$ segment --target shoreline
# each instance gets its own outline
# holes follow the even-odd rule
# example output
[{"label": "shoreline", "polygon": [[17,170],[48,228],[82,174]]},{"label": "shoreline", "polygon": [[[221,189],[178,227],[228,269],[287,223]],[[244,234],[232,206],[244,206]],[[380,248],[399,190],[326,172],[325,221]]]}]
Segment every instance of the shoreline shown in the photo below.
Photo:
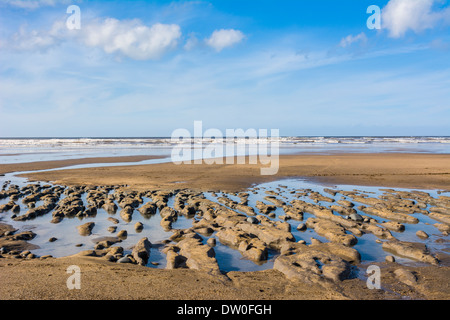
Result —
[{"label": "shoreline", "polygon": [[[221,191],[236,192],[244,190],[254,184],[268,182],[290,178],[303,178],[325,184],[421,189],[448,189],[450,185],[450,154],[415,154],[395,153],[357,154],[307,155],[280,155],[279,160],[279,170],[277,174],[272,176],[262,176],[259,171],[263,167],[260,163],[255,165],[245,164],[224,165],[212,164],[190,165],[186,164],[176,165],[171,162],[139,165],[104,167],[97,167],[77,169],[64,169],[53,171],[22,174],[18,176],[27,177],[31,181],[49,181],[66,185],[100,184],[105,185],[125,185],[139,190],[150,188],[162,190],[187,189],[202,191]],[[48,167],[63,164],[51,161],[44,164]],[[111,162],[123,162],[123,158],[111,158]],[[0,172],[4,169],[0,164]]]}]

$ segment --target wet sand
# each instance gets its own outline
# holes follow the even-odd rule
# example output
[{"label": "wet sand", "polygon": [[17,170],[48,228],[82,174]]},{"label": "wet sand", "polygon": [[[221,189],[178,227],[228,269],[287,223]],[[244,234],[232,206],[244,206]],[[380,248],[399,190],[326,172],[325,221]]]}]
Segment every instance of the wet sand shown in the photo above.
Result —
[{"label": "wet sand", "polygon": [[89,164],[106,163],[134,162],[136,162],[148,160],[166,158],[163,156],[122,156],[120,157],[101,157],[89,158],[73,159],[61,160],[45,161],[41,161],[22,163],[0,164],[0,174],[15,172],[29,171],[46,170],[50,169],[67,167],[75,165]]},{"label": "wet sand", "polygon": [[[0,299],[5,300],[157,300],[272,300],[358,300],[450,299],[448,281],[450,275],[450,268],[441,268],[438,273],[436,267],[409,268],[402,265],[402,269],[413,271],[419,280],[414,289],[407,285],[398,281],[393,272],[400,267],[395,264],[378,264],[381,268],[381,282],[384,290],[369,290],[364,281],[357,279],[345,280],[337,286],[324,287],[317,284],[293,282],[287,280],[283,274],[274,270],[255,272],[229,272],[225,281],[204,272],[183,269],[169,270],[154,269],[135,265],[111,263],[99,258],[71,256],[67,258],[32,260],[0,259]],[[72,265],[78,265],[82,271],[81,290],[68,290],[66,283],[68,276],[66,269]]]},{"label": "wet sand", "polygon": [[154,189],[169,190],[186,188],[202,191],[214,190],[219,191],[237,192],[249,187],[255,183],[267,182],[289,177],[304,177],[313,179],[320,182],[335,184],[426,189],[450,189],[450,155],[444,154],[387,154],[348,154],[326,155],[280,155],[280,167],[278,173],[272,176],[264,176],[260,175],[262,164],[228,165],[176,165],[172,163],[66,170],[28,174],[23,175],[33,181],[52,181],[66,185],[100,184],[107,185],[127,185],[135,189]]}]

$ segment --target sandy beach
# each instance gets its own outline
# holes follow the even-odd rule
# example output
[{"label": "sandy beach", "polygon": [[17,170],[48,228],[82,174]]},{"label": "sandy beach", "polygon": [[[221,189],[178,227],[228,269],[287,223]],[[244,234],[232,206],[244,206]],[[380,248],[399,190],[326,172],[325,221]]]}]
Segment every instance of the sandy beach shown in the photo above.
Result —
[{"label": "sandy beach", "polygon": [[[150,299],[175,300],[270,299],[276,300],[339,299],[449,299],[450,295],[448,280],[450,272],[448,255],[438,254],[439,265],[406,266],[393,262],[381,262],[373,263],[381,268],[383,290],[369,290],[364,280],[351,277],[341,281],[322,281],[320,277],[310,281],[296,281],[291,278],[290,271],[268,270],[256,272],[240,272],[214,273],[214,267],[205,270],[197,267],[165,270],[130,264],[122,264],[105,260],[106,250],[82,250],[79,254],[62,258],[42,257],[24,258],[20,256],[20,251],[33,249],[29,242],[19,237],[14,238],[14,229],[2,223],[0,230],[0,246],[17,254],[0,254],[0,299]],[[192,192],[222,191],[233,192],[243,192],[253,184],[295,177],[301,177],[328,184],[344,184],[398,188],[447,190],[450,185],[450,155],[422,154],[340,154],[336,155],[284,155],[280,157],[280,170],[276,176],[260,176],[259,165],[176,165],[171,163],[50,171],[24,175],[32,181],[49,181],[67,186],[128,186],[123,190],[157,190],[161,192],[172,190],[188,189]],[[0,166],[0,172],[32,170],[84,163],[94,159],[75,160]],[[70,265],[78,265],[83,271],[83,290],[67,290],[65,283],[67,276],[65,269]],[[300,247],[289,242],[290,249],[286,249],[283,243],[274,246],[282,251],[315,250],[330,252],[323,243],[314,242],[309,246]],[[340,226],[347,226],[352,233],[365,232],[387,232],[387,229],[366,229],[365,224],[347,224],[346,220],[339,220]],[[201,227],[210,227],[217,231],[225,228],[214,223],[187,230],[184,238],[179,243],[192,240],[191,236]],[[329,219],[320,211],[315,212],[315,207],[304,207],[303,211],[313,210],[319,218],[308,224],[308,228],[316,228],[315,223]],[[335,242],[334,235],[329,233],[337,253],[342,248],[344,257],[350,249]],[[148,158],[129,157],[107,160],[111,162],[137,161]],[[200,261],[206,265],[210,262],[208,257],[200,255]],[[239,215],[226,218],[232,221],[243,217]],[[341,259],[332,254],[323,259]],[[205,245],[199,245],[198,250],[204,249]],[[181,244],[174,244],[176,248],[182,248]],[[185,253],[195,257],[194,252]],[[262,222],[265,218],[257,216]]]},{"label": "sandy beach", "polygon": [[[344,154],[322,155],[280,155],[280,167],[278,173],[272,176],[262,176],[260,172],[261,164],[252,165],[248,164],[240,165],[236,164],[230,165],[176,165],[170,162],[158,164],[69,170],[27,174],[23,175],[31,180],[42,181],[49,181],[69,185],[85,184],[126,185],[136,189],[144,189],[149,188],[167,190],[188,188],[201,191],[218,190],[234,192],[243,190],[255,183],[267,182],[289,177],[300,177],[309,178],[325,183],[370,186],[415,188],[422,189],[448,189],[450,185],[450,154],[419,154],[385,153],[383,154]],[[33,164],[23,164],[18,168],[35,168]],[[45,166],[59,165],[61,162],[46,162]],[[10,169],[4,165],[0,165],[0,173]],[[78,164],[78,160],[71,160],[71,164]]]}]

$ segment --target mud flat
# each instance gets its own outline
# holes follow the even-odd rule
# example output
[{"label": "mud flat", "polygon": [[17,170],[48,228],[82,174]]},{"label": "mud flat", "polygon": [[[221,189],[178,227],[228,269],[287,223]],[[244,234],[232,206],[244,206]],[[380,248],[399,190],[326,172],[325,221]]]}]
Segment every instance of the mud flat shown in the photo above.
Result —
[{"label": "mud flat", "polygon": [[135,162],[157,159],[161,159],[166,157],[160,156],[121,156],[119,157],[95,157],[89,158],[71,159],[63,160],[41,161],[32,162],[24,163],[20,163],[0,164],[0,174],[3,174],[13,172],[31,171],[46,170],[50,169],[67,167],[77,165],[89,164],[108,163]]},{"label": "mud flat", "polygon": [[[47,181],[64,172],[72,183],[27,182],[21,185],[5,181],[0,192],[0,298],[10,299],[277,299],[449,299],[450,260],[448,255],[450,194],[444,190],[421,190],[320,185],[298,179],[278,180],[244,188],[241,179],[233,186],[230,178],[218,182],[214,177],[209,177],[210,185],[203,181],[194,188],[185,188],[177,184],[164,184],[159,188],[147,186],[138,177],[136,184],[128,185],[122,178],[122,168],[92,168],[48,173]],[[83,271],[83,290],[69,291],[65,285],[67,265],[78,265]],[[381,267],[381,290],[367,289],[365,271],[370,264]],[[102,180],[96,170],[111,170],[117,174]],[[147,183],[152,186],[164,172],[151,171],[156,177]],[[146,176],[148,166],[132,167]],[[253,265],[254,269],[244,270],[243,265]],[[81,175],[82,183],[76,183],[77,174]],[[231,267],[227,266],[231,260],[239,261]],[[96,183],[97,179],[111,183],[105,184]],[[249,173],[244,179],[253,181]],[[90,179],[83,175],[92,172]],[[229,188],[216,189],[221,185]],[[185,176],[181,181],[190,181]]]},{"label": "mud flat", "polygon": [[254,184],[277,180],[288,177],[306,177],[321,182],[336,184],[405,188],[430,189],[450,189],[450,154],[405,154],[387,153],[385,154],[344,154],[322,155],[281,155],[279,159],[279,169],[277,174],[272,176],[261,176],[261,164],[253,165],[248,164],[242,165],[176,165],[172,163],[162,163],[145,165],[67,170],[26,174],[27,178],[37,181],[53,181],[67,185],[92,183],[96,185],[104,185],[125,184],[137,189],[192,189],[200,191],[242,191]]}]

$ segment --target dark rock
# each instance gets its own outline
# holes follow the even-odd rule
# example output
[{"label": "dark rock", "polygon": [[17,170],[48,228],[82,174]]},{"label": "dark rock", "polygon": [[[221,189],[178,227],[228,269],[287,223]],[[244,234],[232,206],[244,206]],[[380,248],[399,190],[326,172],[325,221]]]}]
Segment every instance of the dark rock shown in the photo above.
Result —
[{"label": "dark rock", "polygon": [[149,238],[142,238],[134,247],[132,253],[132,255],[136,262],[140,265],[146,265],[148,262],[150,256],[151,242],[147,239]]},{"label": "dark rock", "polygon": [[89,222],[87,223],[77,227],[78,230],[80,235],[84,236],[88,236],[91,235],[92,231],[93,227],[94,229],[95,223],[93,222]]}]

